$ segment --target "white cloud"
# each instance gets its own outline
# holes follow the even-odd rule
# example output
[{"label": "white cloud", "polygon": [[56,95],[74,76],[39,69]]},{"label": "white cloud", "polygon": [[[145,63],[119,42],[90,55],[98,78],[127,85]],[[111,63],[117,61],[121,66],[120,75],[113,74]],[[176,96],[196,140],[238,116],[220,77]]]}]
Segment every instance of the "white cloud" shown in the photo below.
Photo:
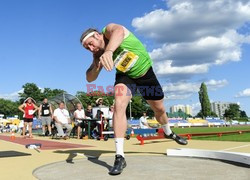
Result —
[{"label": "white cloud", "polygon": [[210,90],[218,90],[216,89],[221,88],[227,85],[228,83],[228,81],[224,79],[222,80],[218,80],[218,81],[211,79],[213,80],[210,80],[206,82],[205,83],[209,91]]},{"label": "white cloud", "polygon": [[192,94],[193,93],[185,94],[176,94],[170,93],[166,95],[166,99],[169,100],[176,100],[176,99],[180,100],[189,98]]},{"label": "white cloud", "polygon": [[[12,93],[6,94],[0,94],[0,98],[6,99],[10,100],[15,101],[19,100],[19,93],[23,93],[24,91],[24,89],[22,89],[20,90]],[[44,92],[44,88],[40,87],[37,87],[41,90],[42,94]]]},{"label": "white cloud", "polygon": [[160,9],[155,10],[147,14],[142,17],[138,17],[133,19],[132,24],[136,29],[136,31],[159,42],[180,42],[193,41],[200,38],[208,36],[213,36],[217,37],[223,34],[230,29],[234,29],[242,26],[245,22],[250,20],[250,2],[245,0],[218,0],[203,1],[197,0],[169,0],[165,2],[167,2],[168,10]]},{"label": "white cloud", "polygon": [[[163,91],[165,92],[167,99],[186,99],[193,95],[193,94],[198,93],[201,83],[202,82],[179,82],[175,83],[169,83],[163,86]],[[228,81],[224,79],[222,80],[213,80],[213,79],[206,82],[205,83],[207,86],[208,90],[216,90],[225,86],[228,84]]]},{"label": "white cloud", "polygon": [[6,99],[14,101],[17,101],[19,98],[19,93],[23,93],[23,89],[20,90],[12,93],[6,94],[0,94],[0,98]]},{"label": "white cloud", "polygon": [[201,109],[200,102],[196,102],[198,103],[195,103],[191,105],[192,109],[192,115],[194,116],[198,114],[198,113]]},{"label": "white cloud", "polygon": [[157,74],[157,75],[164,76],[162,75],[177,74],[195,74],[204,73],[208,72],[209,65],[208,64],[204,64],[198,65],[196,64],[179,67],[176,67],[172,66],[172,60],[167,60],[165,61],[157,62],[154,64],[154,68]]},{"label": "white cloud", "polygon": [[235,97],[239,98],[240,97],[250,97],[250,88],[248,88],[238,93]]},{"label": "white cloud", "polygon": [[212,0],[208,1],[190,0],[169,0],[167,1],[168,10],[160,9],[155,10],[141,17],[134,18],[132,24],[136,29],[137,32],[147,37],[151,38],[154,42],[159,43],[160,47],[153,49],[150,54],[153,60],[155,61],[154,66],[156,74],[170,78],[174,75],[178,76],[180,81],[184,77],[179,75],[186,74],[190,76],[197,74],[209,72],[209,68],[215,65],[221,65],[231,61],[240,61],[241,57],[241,45],[244,43],[250,43],[250,35],[239,34],[238,29],[248,22],[250,21],[250,1],[242,0],[236,0],[232,1],[224,0]]}]

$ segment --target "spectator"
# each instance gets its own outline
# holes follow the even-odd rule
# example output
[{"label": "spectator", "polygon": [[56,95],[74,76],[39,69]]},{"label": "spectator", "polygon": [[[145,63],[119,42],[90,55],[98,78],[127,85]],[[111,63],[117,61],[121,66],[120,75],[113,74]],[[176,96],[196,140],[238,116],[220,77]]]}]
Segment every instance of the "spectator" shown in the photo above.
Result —
[{"label": "spectator", "polygon": [[148,125],[147,121],[147,117],[148,118],[145,111],[144,113],[143,111],[143,115],[139,120],[139,124],[141,129],[143,129],[152,128]]},{"label": "spectator", "polygon": [[111,105],[109,109],[108,116],[109,121],[108,119],[109,123],[109,127],[113,127],[113,119],[112,121],[113,117],[114,109],[114,105]]},{"label": "spectator", "polygon": [[[93,119],[93,115],[92,106],[90,105],[88,105],[86,110],[85,113],[86,119]],[[96,131],[94,130],[97,125],[98,124],[94,121],[90,121],[90,130],[88,131],[92,132],[92,137],[95,138],[96,136]]]},{"label": "spectator", "polygon": [[45,135],[45,131],[46,125],[47,125],[49,133],[49,137],[51,134],[51,122],[53,118],[53,113],[51,105],[49,104],[47,98],[44,98],[43,103],[40,105],[39,110],[39,119],[41,119],[42,125],[42,135]]},{"label": "spectator", "polygon": [[86,123],[84,123],[83,119],[85,119],[85,113],[83,109],[82,110],[82,106],[81,103],[77,103],[77,109],[74,113],[75,123],[76,128],[77,126],[77,139],[80,139],[80,135],[81,127],[86,129],[85,130],[87,129]]},{"label": "spectator", "polygon": [[33,138],[32,131],[32,127],[34,114],[38,109],[38,108],[35,104],[34,105],[35,101],[33,98],[29,97],[24,101],[24,103],[23,104],[19,106],[19,110],[23,112],[24,114],[24,123],[23,132],[23,136],[25,139],[25,134],[27,125],[28,123],[29,137],[32,138]]},{"label": "spectator", "polygon": [[96,101],[96,107],[100,107],[104,106],[103,103],[103,98],[98,98]]},{"label": "spectator", "polygon": [[[107,107],[103,105],[103,98],[98,98],[96,101],[96,107],[100,108],[97,111],[96,116],[95,118],[100,120],[98,121],[96,121],[96,128],[98,132],[97,134],[100,136],[101,136],[101,127],[104,130],[107,126],[108,122],[107,124],[107,120],[105,116],[104,117],[104,112],[100,109],[103,108],[107,108]],[[103,120],[103,125],[102,123]]]},{"label": "spectator", "polygon": [[86,118],[88,118],[93,119],[92,106],[90,105],[88,105],[86,110],[85,113]]},{"label": "spectator", "polygon": [[24,122],[25,121],[21,120],[18,126],[18,133],[22,133],[21,132],[24,126]]},{"label": "spectator", "polygon": [[[68,139],[71,131],[72,129],[71,121],[68,110],[65,109],[65,105],[64,102],[62,102],[59,104],[59,108],[58,108],[54,111],[54,115],[55,125],[57,129],[58,133],[58,136],[65,138],[63,139]],[[66,128],[66,134],[64,133],[63,128]]]}]

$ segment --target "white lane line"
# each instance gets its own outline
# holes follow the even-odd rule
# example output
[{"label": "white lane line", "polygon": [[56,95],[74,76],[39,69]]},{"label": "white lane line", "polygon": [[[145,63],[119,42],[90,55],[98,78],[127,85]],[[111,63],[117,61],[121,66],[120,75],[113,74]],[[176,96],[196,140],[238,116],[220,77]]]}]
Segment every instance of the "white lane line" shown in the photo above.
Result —
[{"label": "white lane line", "polygon": [[220,151],[225,151],[230,150],[237,149],[250,146],[250,144],[245,144],[247,145],[238,146],[229,148],[223,149]]},{"label": "white lane line", "polygon": [[73,153],[78,156],[78,155],[81,156],[89,158],[97,159],[99,157],[95,156],[87,155],[83,153]]}]

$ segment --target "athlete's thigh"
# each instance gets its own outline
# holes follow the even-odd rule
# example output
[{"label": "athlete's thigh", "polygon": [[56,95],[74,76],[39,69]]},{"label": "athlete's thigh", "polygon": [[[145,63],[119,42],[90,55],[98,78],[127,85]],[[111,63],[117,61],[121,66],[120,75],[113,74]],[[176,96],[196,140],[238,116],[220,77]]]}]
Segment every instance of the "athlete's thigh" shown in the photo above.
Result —
[{"label": "athlete's thigh", "polygon": [[161,100],[165,97],[164,96],[163,90],[155,74],[154,73],[152,68],[150,68],[146,74],[143,77],[136,79],[135,80],[136,85],[141,94],[145,100]]},{"label": "athlete's thigh", "polygon": [[126,100],[127,99],[131,99],[132,95],[136,92],[136,85],[134,81],[125,74],[116,74],[115,85],[115,89],[114,87],[115,93],[115,99],[122,99]]},{"label": "athlete's thigh", "polygon": [[[117,83],[119,84],[116,84],[114,89],[115,89],[114,95],[115,97],[115,108],[116,110],[120,108],[126,108],[129,102],[132,97],[131,91],[130,90],[126,85],[122,83]],[[118,106],[120,107],[117,107]]]}]

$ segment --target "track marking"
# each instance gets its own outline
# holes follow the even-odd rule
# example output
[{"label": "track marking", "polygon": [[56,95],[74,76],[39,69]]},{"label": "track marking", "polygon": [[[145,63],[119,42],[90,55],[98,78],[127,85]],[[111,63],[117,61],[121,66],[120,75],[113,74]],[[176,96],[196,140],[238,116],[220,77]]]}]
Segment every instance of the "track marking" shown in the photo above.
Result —
[{"label": "track marking", "polygon": [[250,144],[245,144],[247,145],[238,146],[229,148],[223,149],[220,151],[225,151],[230,150],[237,149],[250,146]]},{"label": "track marking", "polygon": [[94,159],[97,159],[99,157],[95,156],[87,155],[83,153],[73,153],[78,156],[78,155],[81,156]]}]

